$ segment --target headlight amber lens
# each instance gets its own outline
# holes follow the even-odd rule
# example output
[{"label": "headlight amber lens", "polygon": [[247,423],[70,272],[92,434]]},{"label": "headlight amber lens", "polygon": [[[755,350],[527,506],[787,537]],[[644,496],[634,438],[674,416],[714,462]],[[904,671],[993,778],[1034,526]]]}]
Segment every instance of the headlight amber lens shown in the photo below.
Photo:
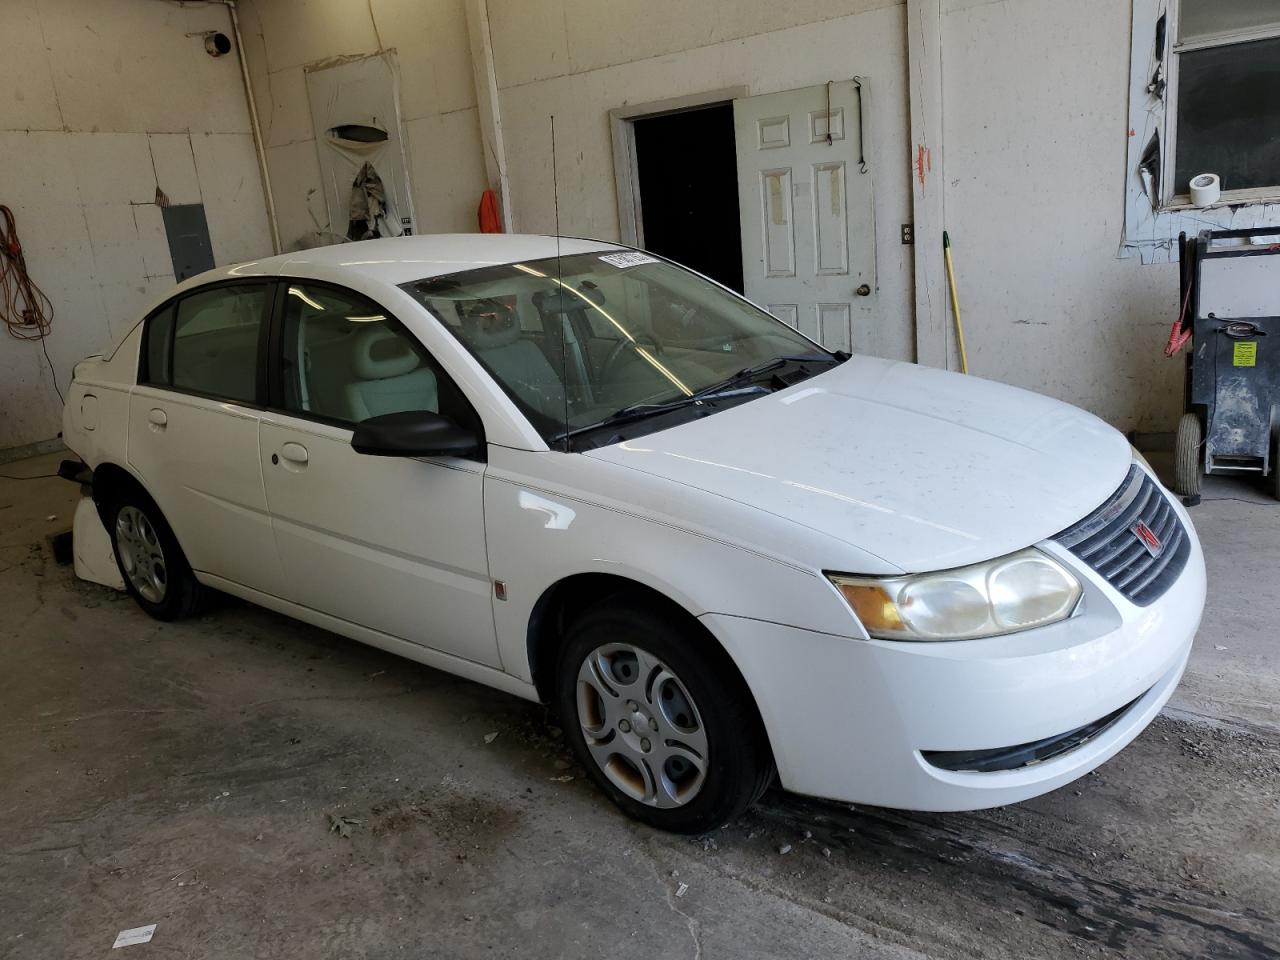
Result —
[{"label": "headlight amber lens", "polygon": [[836,584],[864,627],[875,635],[903,630],[903,624],[895,603],[882,586],[872,584],[838,583]]},{"label": "headlight amber lens", "polygon": [[882,639],[945,641],[995,636],[1052,623],[1072,615],[1083,591],[1075,575],[1046,554],[1032,548],[996,560],[944,572],[892,578],[864,578],[833,574],[829,575],[870,636]]}]

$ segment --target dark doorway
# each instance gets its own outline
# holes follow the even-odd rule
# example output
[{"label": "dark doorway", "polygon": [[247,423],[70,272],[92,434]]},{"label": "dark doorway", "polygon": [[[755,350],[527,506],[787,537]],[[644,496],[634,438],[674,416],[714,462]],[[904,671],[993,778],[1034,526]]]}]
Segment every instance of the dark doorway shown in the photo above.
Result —
[{"label": "dark doorway", "polygon": [[682,112],[633,120],[644,247],[697,271],[741,293],[743,283],[733,110],[731,102]]}]

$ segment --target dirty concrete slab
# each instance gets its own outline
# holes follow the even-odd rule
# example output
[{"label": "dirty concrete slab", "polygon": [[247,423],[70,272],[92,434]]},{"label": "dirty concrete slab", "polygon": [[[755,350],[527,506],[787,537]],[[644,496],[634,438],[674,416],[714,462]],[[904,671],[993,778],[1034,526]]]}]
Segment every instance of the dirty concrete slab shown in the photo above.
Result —
[{"label": "dirty concrete slab", "polygon": [[[126,949],[168,956],[729,957],[1280,957],[1280,729],[1265,710],[1234,708],[1235,677],[1248,671],[1261,686],[1248,696],[1276,698],[1276,660],[1253,630],[1278,635],[1280,608],[1273,603],[1251,625],[1230,589],[1214,595],[1206,622],[1227,623],[1234,639],[1226,651],[1198,649],[1188,685],[1205,692],[1165,713],[1137,742],[1090,777],[1044,798],[995,811],[941,816],[856,808],[773,792],[744,820],[704,838],[674,838],[625,821],[583,778],[543,709],[232,600],[194,621],[160,625],[110,590],[76,581],[42,543],[52,515],[69,518],[76,488],[62,481],[0,482],[0,957],[103,957],[120,929],[158,923],[153,942]],[[1243,554],[1277,550],[1280,507],[1263,503],[1248,521],[1195,508],[1214,580]],[[10,474],[49,472],[44,458],[4,467]],[[340,817],[350,836],[330,829]]]},{"label": "dirty concrete slab", "polygon": [[[1280,503],[1258,481],[1216,476],[1204,478],[1201,502],[1189,511],[1204,546],[1210,595],[1186,675],[1174,699],[1175,705],[1203,714],[1228,717],[1280,728],[1280,581]],[[1166,481],[1172,481],[1172,455],[1152,454],[1150,460]]]}]

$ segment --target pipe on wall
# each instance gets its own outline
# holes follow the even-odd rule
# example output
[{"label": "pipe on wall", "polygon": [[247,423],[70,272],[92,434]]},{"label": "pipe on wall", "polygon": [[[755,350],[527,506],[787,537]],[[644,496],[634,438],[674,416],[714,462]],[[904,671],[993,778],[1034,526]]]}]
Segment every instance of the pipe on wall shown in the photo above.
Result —
[{"label": "pipe on wall", "polygon": [[213,3],[220,3],[227,8],[241,70],[242,82],[248,108],[251,130],[263,188],[273,253],[278,254],[282,252],[277,215],[256,103],[240,31],[236,0],[163,0],[180,7]]},{"label": "pipe on wall", "polygon": [[272,243],[273,253],[278,254],[282,252],[278,222],[270,177],[255,99],[241,35],[236,0],[217,0],[225,5],[228,11],[241,70],[243,85],[249,113],[251,131],[257,156],[262,183]]},{"label": "pipe on wall", "polygon": [[504,233],[514,232],[510,184],[502,128],[501,113],[492,46],[487,0],[466,0],[466,18],[471,51],[478,111],[485,157],[486,174],[490,188],[497,190],[500,200],[500,211]]}]

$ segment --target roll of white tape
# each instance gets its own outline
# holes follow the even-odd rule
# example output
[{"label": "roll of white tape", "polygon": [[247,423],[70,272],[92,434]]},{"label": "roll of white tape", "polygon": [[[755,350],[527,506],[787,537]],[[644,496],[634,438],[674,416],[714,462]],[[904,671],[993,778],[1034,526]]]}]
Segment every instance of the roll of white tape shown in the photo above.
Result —
[{"label": "roll of white tape", "polygon": [[1190,182],[1190,191],[1192,202],[1196,207],[1203,207],[1211,205],[1219,200],[1221,194],[1220,177],[1215,174],[1205,173],[1193,177]]}]

